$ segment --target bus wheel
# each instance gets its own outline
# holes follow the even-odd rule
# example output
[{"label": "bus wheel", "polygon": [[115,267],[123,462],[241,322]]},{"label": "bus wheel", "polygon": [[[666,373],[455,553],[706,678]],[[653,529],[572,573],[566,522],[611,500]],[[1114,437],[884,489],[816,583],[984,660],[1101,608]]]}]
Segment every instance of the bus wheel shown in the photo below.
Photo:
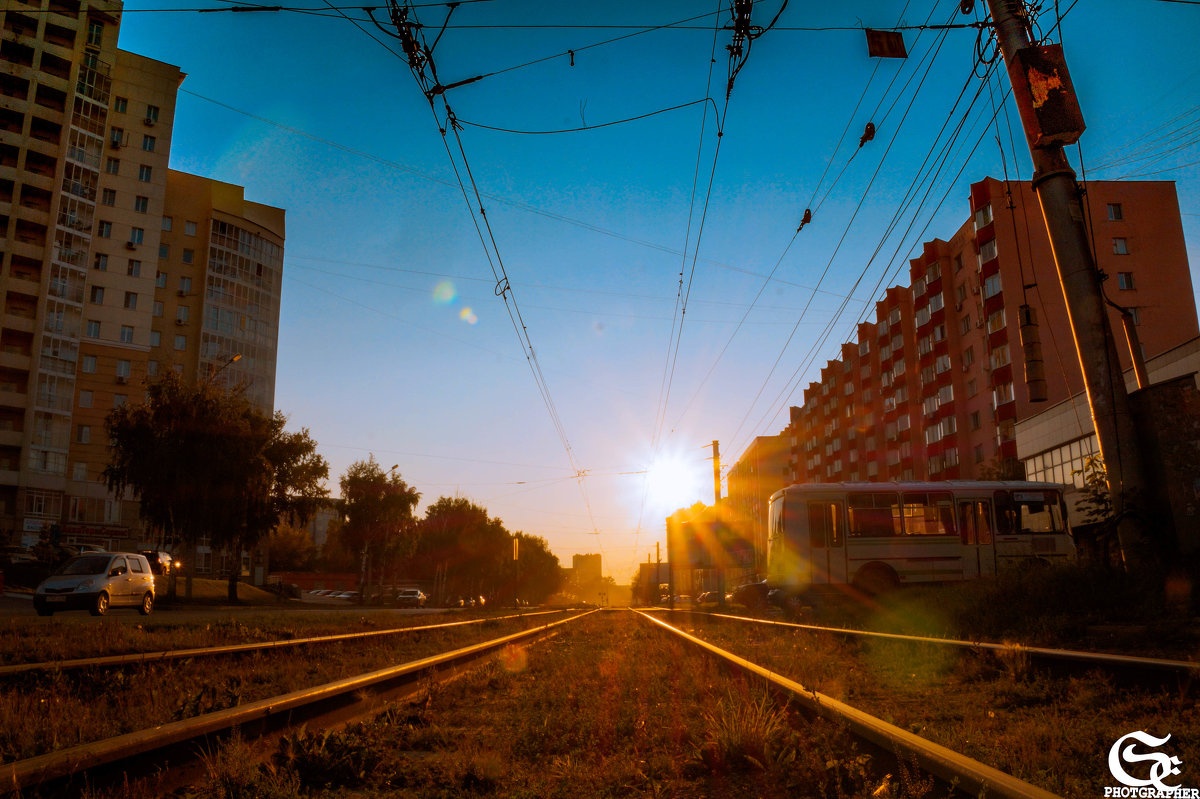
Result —
[{"label": "bus wheel", "polygon": [[855,577],[853,583],[858,590],[869,596],[875,596],[889,592],[899,587],[899,580],[895,572],[888,566],[881,564],[871,564],[862,568]]}]

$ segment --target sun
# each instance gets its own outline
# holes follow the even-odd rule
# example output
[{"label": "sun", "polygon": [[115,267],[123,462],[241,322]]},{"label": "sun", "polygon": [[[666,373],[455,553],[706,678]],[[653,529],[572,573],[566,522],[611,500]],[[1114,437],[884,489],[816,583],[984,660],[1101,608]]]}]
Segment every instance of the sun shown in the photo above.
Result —
[{"label": "sun", "polygon": [[659,456],[648,468],[646,474],[646,492],[647,502],[657,509],[671,511],[687,507],[701,500],[701,479],[699,461],[688,461],[676,456]]}]

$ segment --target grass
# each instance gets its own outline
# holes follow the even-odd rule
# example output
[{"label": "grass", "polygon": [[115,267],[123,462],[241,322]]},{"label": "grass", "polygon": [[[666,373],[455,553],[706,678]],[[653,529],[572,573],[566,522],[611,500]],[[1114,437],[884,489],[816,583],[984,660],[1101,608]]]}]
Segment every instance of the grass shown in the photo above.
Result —
[{"label": "grass", "polygon": [[[56,671],[28,673],[8,678],[0,685],[0,762],[9,762],[265,698],[414,660],[526,628],[525,620],[515,619],[454,628],[372,638],[361,642],[304,645],[281,651],[150,664],[99,671]],[[112,630],[119,625],[102,625],[100,630]],[[234,628],[241,623],[233,620],[225,624]]]},{"label": "grass", "polygon": [[806,719],[768,699],[757,682],[735,677],[627,612],[592,615],[529,650],[511,650],[448,685],[429,685],[415,701],[392,707],[370,721],[336,730],[307,730],[282,739],[269,761],[250,768],[250,750],[239,740],[209,759],[206,782],[178,794],[189,799],[240,797],[441,797],[486,796],[500,799],[637,797],[909,797],[939,796],[917,779],[906,784],[889,776],[836,725]]}]

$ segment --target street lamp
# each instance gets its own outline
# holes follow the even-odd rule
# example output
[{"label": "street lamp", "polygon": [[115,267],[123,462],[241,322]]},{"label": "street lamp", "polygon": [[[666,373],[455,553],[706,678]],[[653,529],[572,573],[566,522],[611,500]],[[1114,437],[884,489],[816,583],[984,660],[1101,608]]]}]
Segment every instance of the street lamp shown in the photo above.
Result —
[{"label": "street lamp", "polygon": [[212,364],[209,364],[209,374],[207,380],[210,384],[225,368],[238,361],[243,357],[240,353],[235,353],[228,358],[220,367],[214,369]]}]

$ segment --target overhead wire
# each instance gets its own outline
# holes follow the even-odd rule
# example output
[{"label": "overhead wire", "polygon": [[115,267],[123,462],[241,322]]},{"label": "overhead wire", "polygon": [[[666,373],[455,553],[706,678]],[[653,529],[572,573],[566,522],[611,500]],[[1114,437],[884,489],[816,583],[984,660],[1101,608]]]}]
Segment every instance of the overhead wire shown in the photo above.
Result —
[{"label": "overhead wire", "polygon": [[[600,535],[585,482],[586,473],[577,460],[538,358],[526,323],[521,313],[512,284],[508,275],[460,134],[460,127],[437,76],[432,49],[419,25],[408,17],[412,6],[395,1],[390,5],[391,17],[404,51],[403,59],[408,65],[418,86],[426,96],[445,149],[450,160],[496,283],[495,293],[503,302],[552,425],[562,445],[575,476],[584,504],[593,523],[593,534]],[[445,123],[438,117],[434,97],[440,97],[445,115]],[[458,152],[457,160],[451,149],[447,130],[453,135]],[[471,187],[469,192],[463,177],[464,172]],[[443,33],[449,20],[449,13],[442,27]]]}]

